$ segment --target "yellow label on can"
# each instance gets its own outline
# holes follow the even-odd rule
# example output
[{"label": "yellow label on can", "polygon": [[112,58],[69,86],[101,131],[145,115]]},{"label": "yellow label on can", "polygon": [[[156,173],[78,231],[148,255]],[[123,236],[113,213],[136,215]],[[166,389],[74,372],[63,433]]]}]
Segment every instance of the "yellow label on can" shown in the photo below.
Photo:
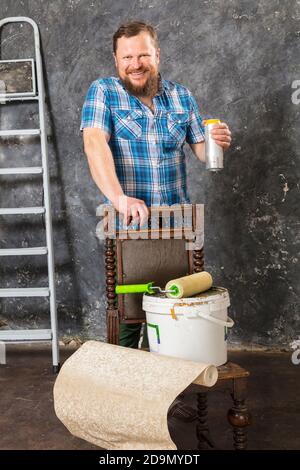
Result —
[{"label": "yellow label on can", "polygon": [[206,125],[213,124],[217,124],[221,122],[219,119],[206,119],[208,120],[203,120],[203,122],[202,122],[204,126]]}]

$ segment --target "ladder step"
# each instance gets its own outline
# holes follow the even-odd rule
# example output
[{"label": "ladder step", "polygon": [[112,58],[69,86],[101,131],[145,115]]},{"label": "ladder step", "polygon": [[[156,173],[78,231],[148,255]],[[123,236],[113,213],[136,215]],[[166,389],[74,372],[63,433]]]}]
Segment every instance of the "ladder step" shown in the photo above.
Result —
[{"label": "ladder step", "polygon": [[23,207],[18,208],[0,208],[0,215],[4,215],[23,214],[41,214],[45,213],[45,207]]},{"label": "ladder step", "polygon": [[41,287],[43,288],[7,288],[9,289],[4,288],[0,289],[0,297],[48,297],[49,295],[49,288],[45,287]]},{"label": "ladder step", "polygon": [[40,129],[21,129],[19,130],[6,130],[0,131],[0,137],[12,136],[35,135],[39,135],[40,133]]},{"label": "ladder step", "polygon": [[17,174],[40,174],[43,172],[43,168],[41,167],[17,167],[15,168],[0,168],[0,175],[4,175],[6,174],[10,175]]},{"label": "ladder step", "polygon": [[0,330],[0,341],[9,342],[25,342],[51,340],[52,338],[52,334],[51,330],[45,329],[37,329],[33,330]]},{"label": "ladder step", "polygon": [[38,100],[39,98],[39,96],[29,96],[27,95],[11,96],[3,94],[0,94],[0,104],[4,102],[15,101],[25,101]]},{"label": "ladder step", "polygon": [[18,248],[4,249],[0,249],[0,256],[11,256],[32,255],[43,255],[47,254],[47,247],[32,247],[28,248]]}]

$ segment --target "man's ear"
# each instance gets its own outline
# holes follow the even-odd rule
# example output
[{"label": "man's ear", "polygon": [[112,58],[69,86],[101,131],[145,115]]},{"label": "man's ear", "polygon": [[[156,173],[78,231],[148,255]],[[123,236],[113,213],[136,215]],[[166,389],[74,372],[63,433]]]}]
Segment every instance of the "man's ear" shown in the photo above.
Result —
[{"label": "man's ear", "polygon": [[160,63],[160,48],[157,48],[156,53],[157,62]]},{"label": "man's ear", "polygon": [[117,61],[115,53],[113,53],[114,58],[115,62],[115,66],[117,67]]}]

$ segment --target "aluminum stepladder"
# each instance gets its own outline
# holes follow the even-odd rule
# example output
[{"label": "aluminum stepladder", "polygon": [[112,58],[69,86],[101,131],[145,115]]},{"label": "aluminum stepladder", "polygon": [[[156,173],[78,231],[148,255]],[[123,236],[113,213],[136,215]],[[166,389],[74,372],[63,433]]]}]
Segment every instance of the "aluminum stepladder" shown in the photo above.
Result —
[{"label": "aluminum stepladder", "polygon": [[[52,345],[52,354],[53,370],[56,374],[59,370],[59,353],[57,319],[54,260],[50,192],[50,181],[48,163],[48,155],[45,116],[45,97],[39,29],[37,25],[32,19],[25,17],[10,17],[0,20],[0,28],[8,23],[26,22],[32,26],[34,37],[35,61],[30,60],[33,64],[33,72],[36,68],[37,88],[30,97],[27,93],[10,94],[0,94],[0,103],[4,104],[8,101],[20,101],[24,103],[34,100],[38,102],[39,124],[39,129],[0,130],[0,144],[3,137],[28,136],[39,135],[41,148],[41,167],[4,168],[0,168],[0,175],[42,174],[43,183],[44,203],[42,207],[0,208],[0,219],[2,215],[44,214],[45,219],[46,247],[18,248],[0,249],[0,256],[21,256],[47,255],[48,279],[48,287],[26,288],[12,288],[0,289],[0,297],[49,297],[50,319],[50,329],[0,330],[0,354],[2,358],[1,362],[5,365],[5,345],[9,343],[27,343],[51,341]],[[31,80],[35,80],[34,72]]]}]

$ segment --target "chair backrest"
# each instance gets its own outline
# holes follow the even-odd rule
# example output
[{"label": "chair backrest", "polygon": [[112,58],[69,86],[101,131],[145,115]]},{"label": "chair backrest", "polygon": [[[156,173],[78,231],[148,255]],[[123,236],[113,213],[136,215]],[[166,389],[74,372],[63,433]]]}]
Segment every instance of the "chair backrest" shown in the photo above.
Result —
[{"label": "chair backrest", "polygon": [[[204,211],[204,206],[199,204],[195,205],[185,205],[171,206],[155,206],[150,209],[149,228],[142,230],[124,230],[108,231],[106,236],[109,240],[107,244],[108,254],[106,265],[110,268],[107,272],[108,298],[108,310],[117,309],[119,321],[126,323],[145,321],[145,315],[142,309],[142,294],[131,294],[113,295],[114,284],[130,284],[147,283],[153,281],[154,285],[164,288],[166,283],[170,280],[203,270]],[[114,209],[110,206],[106,206],[103,216],[112,217]],[[115,258],[115,268],[113,269],[113,254]]]},{"label": "chair backrest", "polygon": [[[130,284],[147,283],[153,281],[153,285],[163,288],[168,281],[192,273],[192,263],[190,258],[190,254],[185,248],[185,240],[166,239],[160,239],[156,240],[138,240],[134,243],[130,240],[117,240],[117,284]],[[129,320],[144,321],[145,317],[142,307],[142,298],[143,294],[127,294],[118,296],[118,304],[120,320],[124,322]]]}]

